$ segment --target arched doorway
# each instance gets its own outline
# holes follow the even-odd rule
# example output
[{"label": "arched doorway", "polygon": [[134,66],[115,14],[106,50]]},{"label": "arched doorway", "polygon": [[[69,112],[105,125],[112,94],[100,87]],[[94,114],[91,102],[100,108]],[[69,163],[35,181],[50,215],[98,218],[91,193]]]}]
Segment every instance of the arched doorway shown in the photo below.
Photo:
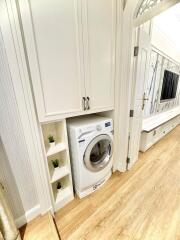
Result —
[{"label": "arched doorway", "polygon": [[[130,121],[131,99],[133,88],[133,65],[134,57],[133,55],[135,43],[135,31],[137,27],[149,20],[158,15],[172,6],[180,2],[179,0],[145,0],[141,1],[137,0],[127,0],[124,6],[123,15],[123,25],[121,31],[117,34],[121,35],[121,51],[119,54],[120,58],[117,60],[117,64],[121,66],[119,73],[117,73],[117,77],[121,80],[119,84],[119,89],[120,89],[118,98],[119,108],[117,115],[118,115],[118,144],[121,148],[118,154],[120,161],[117,167],[119,171],[126,171],[127,165],[127,160],[129,144],[130,132]],[[137,140],[133,139],[135,141]]]},{"label": "arched doorway", "polygon": [[141,16],[148,11],[157,5],[159,3],[164,1],[162,0],[144,0],[138,4],[140,5],[138,7],[137,5],[137,10],[135,14],[135,17],[137,17]]}]

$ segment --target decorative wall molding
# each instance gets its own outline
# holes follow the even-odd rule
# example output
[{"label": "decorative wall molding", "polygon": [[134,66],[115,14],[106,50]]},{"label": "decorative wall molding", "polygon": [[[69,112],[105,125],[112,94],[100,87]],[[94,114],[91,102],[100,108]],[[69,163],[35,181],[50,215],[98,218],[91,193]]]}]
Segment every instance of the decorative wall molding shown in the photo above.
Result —
[{"label": "decorative wall molding", "polygon": [[149,99],[146,104],[145,107],[143,114],[145,118],[167,111],[176,107],[179,105],[180,93],[180,83],[178,86],[176,97],[177,98],[168,101],[160,102],[160,98],[163,80],[164,72],[165,69],[177,73],[179,76],[180,72],[180,65],[175,62],[158,51],[154,48],[153,48],[151,52],[151,58],[149,75],[149,79],[147,83],[146,82],[145,93],[147,98]]},{"label": "decorative wall molding", "polygon": [[[138,15],[140,4],[143,2],[141,1],[140,0],[138,4],[137,1],[134,1],[134,5],[135,4],[137,3],[136,7],[134,11],[133,18],[134,16],[134,23],[133,23],[135,27],[139,26],[144,23],[150,20],[154,17],[171,7],[178,3],[180,1],[178,0],[159,0],[159,2],[158,3],[153,5],[153,7],[151,7],[141,15]],[[152,0],[148,0],[150,1]]]},{"label": "decorative wall molding", "polygon": [[137,13],[137,17],[141,16],[148,11],[154,7],[158,4],[164,0],[143,0],[141,4]]}]

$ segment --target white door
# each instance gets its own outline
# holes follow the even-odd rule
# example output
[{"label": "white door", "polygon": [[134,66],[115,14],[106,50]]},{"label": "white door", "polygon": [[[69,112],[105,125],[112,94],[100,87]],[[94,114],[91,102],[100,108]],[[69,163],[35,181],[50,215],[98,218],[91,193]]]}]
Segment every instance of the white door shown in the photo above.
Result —
[{"label": "white door", "polygon": [[114,108],[114,83],[115,61],[115,44],[116,12],[116,0],[87,0],[82,2],[83,16],[83,30],[84,50],[85,72],[86,96],[89,97],[89,104],[90,110],[99,110],[107,108]]},{"label": "white door", "polygon": [[134,112],[133,113],[134,116],[130,118],[130,129],[129,150],[128,155],[129,161],[128,168],[129,170],[136,161],[137,161],[138,157],[140,141],[141,132],[142,128],[142,123],[143,109],[145,102],[143,98],[144,98],[144,86],[146,81],[147,81],[149,74],[150,55],[151,45],[151,39],[149,34],[141,29],[139,29],[138,38],[138,43],[139,51],[135,61],[134,75],[134,84],[132,92],[131,107],[131,108]]},{"label": "white door", "polygon": [[[29,0],[29,7],[24,3],[27,1],[20,1],[20,8],[22,17],[26,43],[33,85],[40,121],[55,119],[58,116],[64,114],[72,114],[83,110],[82,99],[84,97],[85,93],[84,79],[81,67],[82,65],[82,45],[81,12],[81,7],[78,0]],[[31,36],[31,31],[34,36]]]}]

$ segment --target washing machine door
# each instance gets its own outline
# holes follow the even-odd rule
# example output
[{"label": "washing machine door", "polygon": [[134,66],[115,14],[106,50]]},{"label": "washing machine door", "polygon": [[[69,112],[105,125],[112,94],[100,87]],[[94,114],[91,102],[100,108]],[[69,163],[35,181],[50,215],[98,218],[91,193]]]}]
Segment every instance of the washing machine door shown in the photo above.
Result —
[{"label": "washing machine door", "polygon": [[100,171],[106,167],[109,163],[111,159],[112,153],[112,140],[110,136],[106,134],[101,134],[103,135],[99,135],[92,140],[87,147],[84,156],[84,163],[87,169],[94,172]]}]

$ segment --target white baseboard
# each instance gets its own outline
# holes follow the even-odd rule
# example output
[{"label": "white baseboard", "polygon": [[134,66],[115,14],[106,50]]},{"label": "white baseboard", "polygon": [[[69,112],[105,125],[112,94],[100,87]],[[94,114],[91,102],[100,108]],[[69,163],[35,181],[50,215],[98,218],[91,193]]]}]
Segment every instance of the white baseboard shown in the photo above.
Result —
[{"label": "white baseboard", "polygon": [[24,215],[23,215],[20,217],[16,219],[15,220],[16,225],[19,229],[21,227],[27,223],[35,218],[39,215],[40,215],[40,205],[38,205],[33,208],[25,212]]}]

